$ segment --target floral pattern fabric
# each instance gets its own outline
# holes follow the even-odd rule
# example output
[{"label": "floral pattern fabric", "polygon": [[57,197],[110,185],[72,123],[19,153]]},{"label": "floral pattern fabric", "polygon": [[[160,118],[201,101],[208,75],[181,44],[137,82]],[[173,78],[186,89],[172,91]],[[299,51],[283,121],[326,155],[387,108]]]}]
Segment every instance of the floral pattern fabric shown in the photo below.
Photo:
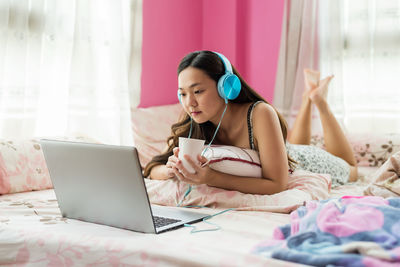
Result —
[{"label": "floral pattern fabric", "polygon": [[[38,139],[24,140],[0,140],[0,195],[5,194],[29,191],[49,189],[53,187],[50,178],[48,170],[42,150]],[[87,142],[97,142],[93,139],[82,136],[75,136],[77,137],[65,138],[61,138],[57,137],[53,139]]]},{"label": "floral pattern fabric", "polygon": [[[268,237],[272,237],[272,229],[289,222],[289,214],[257,212],[253,211],[229,211],[208,220],[222,228],[217,231],[191,234],[191,228],[185,227],[157,235],[139,233],[107,226],[70,219],[66,219],[61,216],[53,190],[34,191],[0,196],[0,227],[1,231],[0,238],[1,250],[0,265],[21,266],[149,266],[158,267],[183,266],[297,266],[297,264],[262,257],[251,253],[251,247]],[[197,229],[208,229],[216,227],[203,222],[195,223]],[[213,214],[223,210],[202,208],[200,212]]]},{"label": "floral pattern fabric", "polygon": [[48,171],[40,145],[37,140],[31,140],[20,141],[10,140],[4,140],[0,141],[0,194],[4,194],[11,193],[45,189],[52,188],[52,184],[49,175]]},{"label": "floral pattern fabric", "polygon": [[377,171],[373,173],[368,177],[371,182],[364,192],[365,195],[371,195],[385,197],[400,197],[400,152],[398,152],[393,155],[387,160],[385,164],[380,167]]},{"label": "floral pattern fabric", "polygon": [[[400,134],[390,134],[382,136],[378,135],[368,134],[355,134],[353,135],[348,135],[349,142],[352,147],[358,166],[362,166],[377,167],[381,166],[394,154],[400,150]],[[324,149],[323,136],[319,134],[312,136],[311,144],[319,147]]]},{"label": "floral pattern fabric", "polygon": [[286,146],[288,153],[292,159],[297,162],[295,169],[300,169],[309,171],[315,173],[321,173],[330,174],[332,182],[332,187],[334,187],[345,184],[348,180],[350,175],[350,166],[347,162],[340,158],[335,156],[316,146],[304,145],[296,145],[288,143],[287,142]]}]

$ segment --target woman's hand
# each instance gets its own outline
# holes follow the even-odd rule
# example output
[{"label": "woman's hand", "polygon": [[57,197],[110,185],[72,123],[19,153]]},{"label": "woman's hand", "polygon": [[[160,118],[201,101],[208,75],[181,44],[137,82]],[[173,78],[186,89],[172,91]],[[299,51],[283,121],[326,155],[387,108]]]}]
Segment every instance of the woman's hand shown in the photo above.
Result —
[{"label": "woman's hand", "polygon": [[191,166],[195,172],[191,173],[184,167],[182,161],[178,159],[178,161],[173,168],[174,174],[178,179],[182,181],[193,185],[206,184],[211,180],[211,175],[212,169],[207,165],[208,159],[200,155],[197,156],[199,163],[194,162],[192,158],[188,155],[184,155],[186,160]]},{"label": "woman's hand", "polygon": [[179,160],[178,158],[179,148],[177,147],[176,146],[173,150],[173,155],[171,155],[168,159],[167,164],[166,162],[167,172],[167,177],[170,178],[174,178],[175,176],[174,170],[173,169],[176,165]]}]

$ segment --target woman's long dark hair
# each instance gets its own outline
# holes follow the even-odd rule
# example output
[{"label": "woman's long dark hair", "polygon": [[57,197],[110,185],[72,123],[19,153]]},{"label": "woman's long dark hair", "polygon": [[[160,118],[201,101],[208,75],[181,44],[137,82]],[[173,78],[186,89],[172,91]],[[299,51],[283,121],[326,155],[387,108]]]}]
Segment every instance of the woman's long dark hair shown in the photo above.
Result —
[{"label": "woman's long dark hair", "polygon": [[[222,61],[216,53],[209,51],[196,51],[185,56],[180,63],[177,71],[178,75],[185,69],[188,67],[193,67],[202,70],[212,79],[217,83],[218,83],[219,78],[225,74],[225,68]],[[185,112],[179,121],[171,126],[171,136],[167,138],[168,149],[166,152],[156,156],[147,164],[144,170],[144,176],[146,177],[150,175],[152,168],[158,165],[166,164],[169,156],[173,155],[173,148],[178,146],[179,137],[187,137],[189,133],[191,120],[189,115]],[[228,101],[235,103],[247,103],[259,101],[263,101],[270,104],[246,83],[233,66],[232,67],[234,74],[238,76],[241,82],[241,90],[239,95],[236,99]],[[210,142],[216,128],[210,121],[200,124],[193,121],[192,138],[201,139],[205,140],[206,144]],[[287,125],[282,115],[274,108],[278,116],[284,140],[285,142],[287,138]],[[288,155],[289,166],[293,167],[294,162]],[[216,144],[224,144],[216,137],[213,143]]]}]

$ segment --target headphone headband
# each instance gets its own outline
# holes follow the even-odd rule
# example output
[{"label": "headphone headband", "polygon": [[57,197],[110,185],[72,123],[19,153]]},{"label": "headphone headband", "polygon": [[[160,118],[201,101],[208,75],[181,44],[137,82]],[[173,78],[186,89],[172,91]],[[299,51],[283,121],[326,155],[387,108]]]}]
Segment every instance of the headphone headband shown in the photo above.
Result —
[{"label": "headphone headband", "polygon": [[213,53],[217,54],[220,57],[223,63],[225,68],[225,72],[229,72],[229,73],[233,74],[232,66],[228,59],[225,56],[220,53],[216,52]]}]

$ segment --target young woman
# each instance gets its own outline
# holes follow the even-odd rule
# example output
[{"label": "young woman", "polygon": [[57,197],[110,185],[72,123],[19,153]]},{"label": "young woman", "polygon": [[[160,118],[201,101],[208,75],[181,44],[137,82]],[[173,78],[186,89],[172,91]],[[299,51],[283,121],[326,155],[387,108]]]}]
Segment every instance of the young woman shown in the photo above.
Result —
[{"label": "young woman", "polygon": [[[331,112],[324,96],[331,77],[321,81],[318,86],[310,86],[303,96],[303,104],[295,123],[288,143],[286,121],[272,106],[246,83],[223,55],[209,51],[196,51],[185,56],[180,63],[178,69],[179,98],[185,112],[184,116],[172,127],[172,135],[167,139],[168,147],[166,152],[153,158],[144,171],[144,175],[154,179],[163,179],[176,178],[190,184],[204,184],[229,190],[236,190],[244,193],[263,194],[272,194],[280,192],[286,189],[289,172],[295,168],[307,169],[317,173],[330,173],[334,179],[343,182],[355,180],[357,176],[355,159],[352,151],[334,116]],[[210,143],[215,132],[216,134],[212,144],[227,145],[253,149],[259,152],[262,171],[262,178],[236,176],[216,171],[207,166],[200,166],[208,161],[199,154],[198,158],[199,164],[189,157],[184,158],[194,167],[195,173],[189,173],[178,158],[178,137],[188,137],[192,125],[191,137],[206,140],[206,144]],[[324,130],[325,145],[328,152],[309,145],[311,134],[311,104],[315,104],[319,110]],[[239,96],[226,102],[217,89],[221,78],[230,70],[237,76],[241,83]]]}]

